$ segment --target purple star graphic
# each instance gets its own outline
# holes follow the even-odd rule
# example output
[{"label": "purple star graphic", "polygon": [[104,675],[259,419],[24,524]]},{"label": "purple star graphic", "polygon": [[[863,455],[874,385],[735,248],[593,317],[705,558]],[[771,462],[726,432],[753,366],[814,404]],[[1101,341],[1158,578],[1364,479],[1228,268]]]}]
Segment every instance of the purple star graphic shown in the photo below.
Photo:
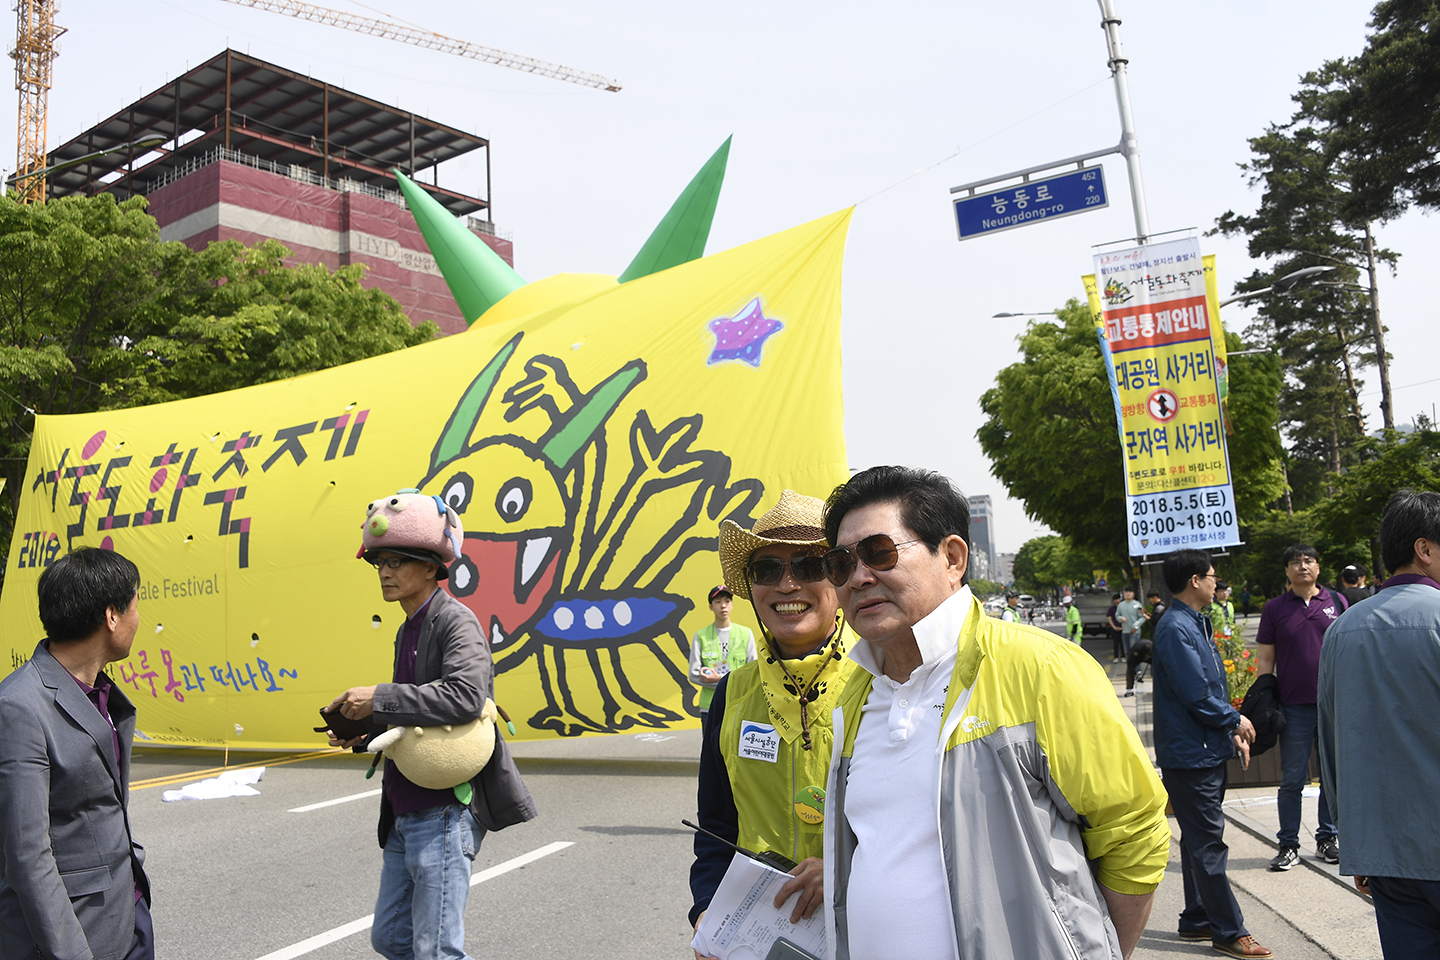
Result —
[{"label": "purple star graphic", "polygon": [[766,340],[783,329],[784,324],[763,314],[760,298],[756,297],[733,318],[718,318],[710,321],[708,327],[716,338],[716,344],[706,363],[712,365],[729,360],[743,361],[756,368],[760,367],[762,350]]}]

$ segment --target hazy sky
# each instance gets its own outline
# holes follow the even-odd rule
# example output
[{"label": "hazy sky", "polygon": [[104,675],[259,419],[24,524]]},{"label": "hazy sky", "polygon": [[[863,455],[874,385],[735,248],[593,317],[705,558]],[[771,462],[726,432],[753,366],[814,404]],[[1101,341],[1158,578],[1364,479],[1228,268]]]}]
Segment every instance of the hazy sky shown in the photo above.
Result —
[{"label": "hazy sky", "polygon": [[[684,184],[727,135],[735,140],[708,251],[723,250],[857,203],[844,279],[845,410],[850,464],[897,462],[936,467],[967,491],[995,497],[995,542],[1008,552],[1042,531],[994,479],[975,439],[979,397],[1016,353],[1023,320],[992,320],[996,312],[1044,311],[1084,294],[1078,276],[1091,270],[1092,246],[1134,235],[1124,164],[1118,156],[1105,159],[1109,209],[958,243],[949,205],[949,186],[1113,145],[1120,127],[1094,0],[1012,0],[1006,3],[589,3],[540,0],[518,3],[375,0],[376,8],[439,33],[617,78],[624,91],[604,93],[213,0],[63,0],[58,21],[66,27],[50,99],[50,141],[56,146],[228,45],[492,139],[495,219],[514,236],[517,269],[530,281],[561,272],[621,272]],[[1358,2],[1117,0],[1153,232],[1209,228],[1226,209],[1251,211],[1258,200],[1236,166],[1248,157],[1247,139],[1289,116],[1296,78],[1329,58],[1354,55],[1363,45],[1370,4]],[[1434,223],[1414,213],[1379,230],[1380,241],[1402,254],[1398,277],[1382,279],[1398,420],[1430,411],[1440,393],[1432,363],[1439,339],[1422,303],[1423,266],[1437,247]],[[1254,268],[1241,243],[1211,237],[1201,247],[1217,256],[1223,296]],[[484,167],[463,158],[441,168],[441,185],[483,194]],[[1364,372],[1370,427],[1379,425],[1377,375]],[[1232,306],[1223,314],[1228,328],[1244,330],[1250,312]],[[0,129],[15,130],[13,96],[5,106]],[[367,15],[358,2],[328,0],[327,5]],[[13,145],[0,158],[13,168]]]}]

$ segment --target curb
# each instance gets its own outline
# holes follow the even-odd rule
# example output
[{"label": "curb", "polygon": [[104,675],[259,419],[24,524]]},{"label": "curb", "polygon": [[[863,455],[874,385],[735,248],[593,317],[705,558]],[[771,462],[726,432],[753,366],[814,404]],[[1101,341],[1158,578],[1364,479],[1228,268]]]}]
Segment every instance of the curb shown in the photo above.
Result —
[{"label": "curb", "polygon": [[[1302,856],[1300,860],[1301,865],[1326,878],[1366,903],[1373,903],[1373,899],[1357,890],[1352,881],[1340,875],[1338,865],[1326,864],[1312,856]],[[1227,820],[1246,833],[1278,852],[1279,846],[1268,827],[1231,808],[1222,807],[1222,813]]]}]

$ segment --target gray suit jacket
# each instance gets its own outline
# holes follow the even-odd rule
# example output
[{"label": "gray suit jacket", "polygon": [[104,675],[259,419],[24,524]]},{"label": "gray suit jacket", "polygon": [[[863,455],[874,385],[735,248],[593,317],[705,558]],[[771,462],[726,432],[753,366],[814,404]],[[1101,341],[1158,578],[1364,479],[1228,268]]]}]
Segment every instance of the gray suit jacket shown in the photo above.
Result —
[{"label": "gray suit jacket", "polygon": [[[487,697],[494,699],[494,675],[492,659],[478,620],[468,608],[440,588],[431,602],[418,636],[415,663],[415,684],[383,683],[376,688],[372,717],[377,724],[427,726],[468,723],[480,715]],[[535,805],[509,753],[497,723],[495,751],[485,768],[471,781],[473,794],[470,809],[480,826],[490,832],[536,817]],[[378,840],[383,848],[395,817],[383,795]],[[403,621],[396,635],[396,668],[404,626]]]},{"label": "gray suit jacket", "polygon": [[42,642],[27,663],[0,682],[0,866],[0,958],[122,959],[130,948],[134,930],[134,893],[137,883],[149,900],[143,848],[132,840],[128,818],[128,779],[136,710],[117,685],[112,687],[108,702],[121,745],[117,764],[110,725]]}]

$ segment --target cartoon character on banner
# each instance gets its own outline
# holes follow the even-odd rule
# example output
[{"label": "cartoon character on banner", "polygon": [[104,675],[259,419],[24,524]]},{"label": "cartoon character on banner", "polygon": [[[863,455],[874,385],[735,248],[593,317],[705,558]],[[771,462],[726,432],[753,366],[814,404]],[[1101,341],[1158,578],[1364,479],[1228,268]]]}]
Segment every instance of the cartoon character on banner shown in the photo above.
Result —
[{"label": "cartoon character on banner", "polygon": [[[566,736],[619,732],[635,726],[663,727],[684,717],[661,703],[679,696],[686,714],[697,717],[696,688],[688,681],[688,639],[679,624],[694,602],[667,589],[687,561],[702,551],[715,551],[718,522],[726,517],[747,526],[764,490],[760,480],[748,478],[730,484],[731,458],[718,451],[692,449],[703,427],[702,415],[680,417],[657,429],[643,408],[630,423],[628,451],[613,451],[606,439],[606,425],[621,402],[647,378],[644,360],[633,359],[585,392],[573,381],[562,359],[533,355],[499,396],[504,423],[544,423],[541,435],[484,435],[477,428],[525,334],[507,342],[466,389],[438,438],[419,490],[439,497],[463,519],[465,542],[445,586],[476,614],[488,636],[498,675],[536,658],[545,704],[527,723]],[[659,688],[642,689],[632,676],[636,645],[644,647],[662,668]],[[628,454],[632,463],[613,491],[604,484],[611,458]],[[632,530],[646,530],[644,543],[626,542]]]}]

